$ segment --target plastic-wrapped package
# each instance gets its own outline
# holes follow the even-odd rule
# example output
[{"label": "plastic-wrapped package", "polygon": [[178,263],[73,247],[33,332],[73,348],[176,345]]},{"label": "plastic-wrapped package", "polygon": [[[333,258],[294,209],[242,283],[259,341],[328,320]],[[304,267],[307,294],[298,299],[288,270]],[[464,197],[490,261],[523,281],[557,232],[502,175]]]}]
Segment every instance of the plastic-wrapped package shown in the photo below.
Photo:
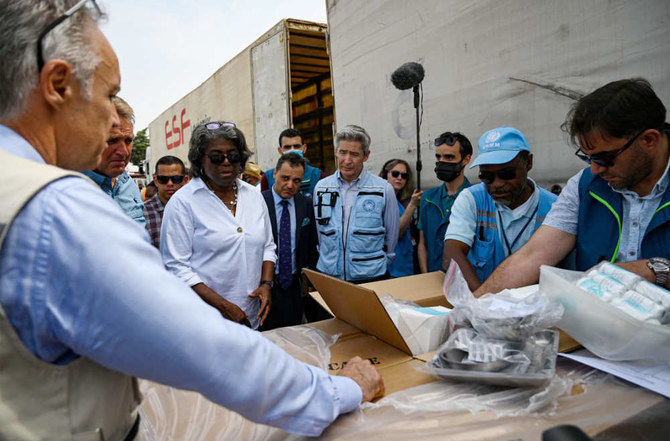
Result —
[{"label": "plastic-wrapped package", "polygon": [[[670,327],[643,321],[635,318],[610,302],[603,301],[600,297],[591,294],[577,285],[578,281],[584,277],[584,273],[556,268],[542,265],[540,273],[540,286],[542,291],[564,306],[565,312],[558,326],[585,347],[599,357],[611,360],[627,360],[648,359],[670,361]],[[668,292],[659,287],[651,286],[644,282],[638,282],[634,287],[643,287],[655,293],[660,302]],[[666,313],[664,320],[668,318]]]},{"label": "plastic-wrapped package", "polygon": [[[269,441],[303,439],[303,438],[266,425],[252,423],[240,415],[215,404],[196,392],[182,390],[140,379],[140,387],[144,397],[140,410],[141,420],[138,441],[193,441],[238,440]],[[332,336],[310,326],[303,325],[266,331],[263,335],[299,360],[326,369],[330,359],[330,347],[337,341],[338,336]]]},{"label": "plastic-wrapped package", "polygon": [[455,307],[450,316],[450,325],[452,333],[447,341],[438,350],[433,359],[418,370],[444,379],[458,381],[471,381],[512,386],[540,386],[550,381],[554,374],[558,345],[558,332],[548,329],[559,321],[563,312],[562,306],[551,302],[548,297],[539,292],[526,295],[519,295],[507,290],[495,295],[487,294],[477,299],[470,292],[456,263],[452,261],[445,278],[445,293],[449,302]]},{"label": "plastic-wrapped package", "polygon": [[448,338],[448,319],[449,309],[441,306],[429,307],[422,307],[408,300],[396,299],[389,294],[385,294],[381,299],[384,306],[413,355],[418,355],[433,351],[439,347]]},{"label": "plastic-wrapped package", "polygon": [[601,262],[588,271],[585,276],[576,281],[577,286],[611,304],[635,319],[652,324],[670,324],[670,292],[656,285],[650,283],[637,275],[609,262]]}]

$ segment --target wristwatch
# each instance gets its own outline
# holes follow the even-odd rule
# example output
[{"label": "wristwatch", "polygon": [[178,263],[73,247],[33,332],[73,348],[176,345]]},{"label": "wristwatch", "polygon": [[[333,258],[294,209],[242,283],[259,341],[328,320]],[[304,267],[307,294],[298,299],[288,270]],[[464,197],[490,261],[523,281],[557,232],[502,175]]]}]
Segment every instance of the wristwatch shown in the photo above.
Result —
[{"label": "wristwatch", "polygon": [[668,280],[668,276],[670,269],[670,259],[659,257],[653,257],[648,259],[647,266],[655,273],[656,277],[655,283],[661,286],[665,286]]},{"label": "wristwatch", "polygon": [[[273,289],[274,284],[273,280],[262,280],[259,286],[265,284],[269,285],[271,289],[272,287]],[[667,270],[666,273],[667,275]]]}]

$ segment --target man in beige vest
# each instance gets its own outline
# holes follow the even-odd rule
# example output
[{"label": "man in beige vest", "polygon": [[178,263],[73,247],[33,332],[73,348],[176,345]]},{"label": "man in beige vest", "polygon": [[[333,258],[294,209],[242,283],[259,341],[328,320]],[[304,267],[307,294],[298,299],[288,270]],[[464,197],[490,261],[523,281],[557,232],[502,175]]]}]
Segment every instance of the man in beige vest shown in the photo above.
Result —
[{"label": "man in beige vest", "polygon": [[100,13],[94,0],[0,0],[0,61],[0,161],[6,169],[0,176],[0,423],[0,440],[134,440],[139,422],[134,412],[140,400],[133,377],[138,376],[184,389],[195,390],[251,420],[305,435],[317,435],[341,414],[384,391],[380,375],[369,363],[355,357],[337,378],[294,359],[254,331],[226,320],[191,292],[190,288],[164,270],[158,251],[152,247],[143,228],[126,216],[115,202],[82,175],[68,170],[95,169],[112,125],[119,122],[111,100],[120,88],[119,66],[114,52],[96,24]]}]

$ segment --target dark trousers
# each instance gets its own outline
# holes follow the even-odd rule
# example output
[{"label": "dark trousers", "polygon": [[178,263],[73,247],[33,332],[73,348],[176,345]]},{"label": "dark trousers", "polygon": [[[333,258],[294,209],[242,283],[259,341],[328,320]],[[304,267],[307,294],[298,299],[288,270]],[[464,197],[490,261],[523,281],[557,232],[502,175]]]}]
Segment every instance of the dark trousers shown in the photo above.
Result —
[{"label": "dark trousers", "polygon": [[298,325],[302,323],[303,312],[302,291],[300,274],[298,273],[293,275],[291,285],[284,290],[279,283],[279,277],[275,275],[274,282],[274,286],[272,290],[272,305],[269,314],[260,330],[263,331],[281,327]]}]

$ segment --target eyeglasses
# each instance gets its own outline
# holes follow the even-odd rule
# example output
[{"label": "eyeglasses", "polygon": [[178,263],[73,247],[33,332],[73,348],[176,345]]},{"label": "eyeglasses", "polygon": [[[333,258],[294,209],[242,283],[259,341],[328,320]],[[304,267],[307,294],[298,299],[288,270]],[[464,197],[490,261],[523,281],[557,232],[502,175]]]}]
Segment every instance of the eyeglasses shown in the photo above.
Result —
[{"label": "eyeglasses", "polygon": [[511,180],[517,177],[517,170],[514,168],[507,168],[494,172],[485,172],[483,171],[479,173],[479,178],[482,182],[486,184],[492,184],[495,180],[496,176],[502,180]]},{"label": "eyeglasses", "polygon": [[590,165],[592,162],[603,167],[613,167],[614,165],[615,158],[631,146],[638,137],[648,129],[644,129],[635,135],[621,148],[615,151],[603,152],[590,155],[585,154],[580,147],[575,153],[578,158]]},{"label": "eyeglasses", "polygon": [[235,151],[226,154],[220,153],[215,153],[206,155],[209,159],[211,163],[215,165],[219,165],[223,163],[227,159],[231,164],[235,163],[239,163],[243,161],[242,155]]},{"label": "eyeglasses", "polygon": [[[57,26],[75,13],[84,6],[89,0],[80,0],[80,1],[69,9],[62,15],[51,23],[39,34],[37,42],[37,53],[38,73],[44,68],[45,62],[43,56],[43,40],[48,33]],[[91,0],[98,14],[102,16],[102,12],[97,4],[95,0]]]},{"label": "eyeglasses", "polygon": [[205,125],[206,128],[210,130],[214,130],[218,129],[222,127],[231,127],[235,128],[236,126],[234,123],[230,122],[210,122]]},{"label": "eyeglasses", "polygon": [[439,137],[434,140],[434,144],[436,147],[441,145],[443,144],[447,144],[448,146],[452,146],[457,142],[459,141],[458,137],[454,135],[450,134],[451,135],[447,135]]},{"label": "eyeglasses", "polygon": [[401,172],[397,170],[391,170],[390,173],[392,177],[397,178],[400,176],[402,179],[407,180],[409,177],[409,173],[405,172]]},{"label": "eyeglasses", "polygon": [[168,183],[171,179],[173,183],[177,185],[182,183],[185,179],[185,175],[172,175],[168,176],[164,175],[158,175],[157,174],[156,179],[159,184],[164,185],[168,184]]}]

